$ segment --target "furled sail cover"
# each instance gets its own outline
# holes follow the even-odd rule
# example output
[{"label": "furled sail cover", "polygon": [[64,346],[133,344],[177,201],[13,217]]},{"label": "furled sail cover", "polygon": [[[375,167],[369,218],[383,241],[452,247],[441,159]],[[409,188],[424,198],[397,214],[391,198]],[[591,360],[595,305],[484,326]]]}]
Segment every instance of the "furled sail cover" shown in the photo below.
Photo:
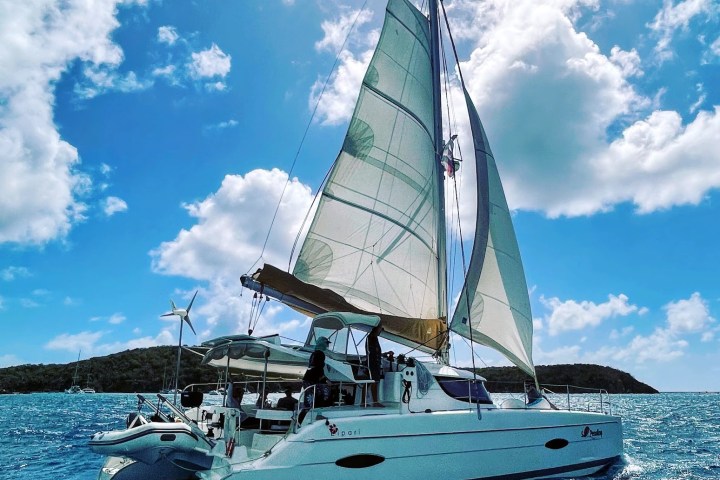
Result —
[{"label": "furled sail cover", "polygon": [[[317,211],[294,268],[293,275],[299,280],[337,293],[348,302],[363,311],[415,319],[433,319],[432,326],[446,316],[443,298],[445,285],[438,280],[438,248],[439,210],[438,167],[435,160],[433,126],[433,100],[428,20],[405,0],[391,0],[388,4],[384,26],[374,55],[367,70],[343,146],[324,187]],[[417,338],[419,344],[428,338]]]},{"label": "furled sail cover", "polygon": [[488,346],[502,353],[515,364],[534,377],[535,373],[532,359],[532,319],[526,281],[515,234],[504,193],[495,162],[479,117],[469,94],[465,90],[465,96],[474,142],[476,161],[477,193],[476,229],[471,259],[464,286],[451,322],[450,329],[466,338]]}]

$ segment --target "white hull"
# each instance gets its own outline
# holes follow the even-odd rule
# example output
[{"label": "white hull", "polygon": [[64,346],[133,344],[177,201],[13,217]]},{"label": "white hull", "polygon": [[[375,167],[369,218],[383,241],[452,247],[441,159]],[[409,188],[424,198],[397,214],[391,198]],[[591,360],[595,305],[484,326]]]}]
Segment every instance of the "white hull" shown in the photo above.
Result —
[{"label": "white hull", "polygon": [[[412,479],[437,477],[442,479],[533,478],[585,475],[593,473],[617,461],[622,453],[620,418],[612,416],[588,413],[525,410],[521,411],[483,410],[481,420],[474,410],[462,411],[337,418],[327,411],[328,423],[320,419],[279,441],[268,455],[248,463],[234,457],[230,460],[217,456],[213,472],[199,472],[203,478],[254,479],[276,479],[283,471],[297,478],[365,478],[370,475]],[[587,428],[595,432],[595,436],[583,435]],[[229,468],[219,469],[224,464]]]}]

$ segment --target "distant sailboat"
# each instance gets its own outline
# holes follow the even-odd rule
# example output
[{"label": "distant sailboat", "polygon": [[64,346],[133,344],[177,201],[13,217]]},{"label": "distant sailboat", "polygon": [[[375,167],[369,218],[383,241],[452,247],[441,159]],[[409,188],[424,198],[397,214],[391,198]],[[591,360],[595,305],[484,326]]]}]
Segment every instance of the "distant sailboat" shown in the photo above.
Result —
[{"label": "distant sailboat", "polygon": [[81,352],[79,351],[75,369],[73,377],[72,385],[67,389],[65,391],[66,394],[78,394],[85,393],[78,383],[78,372],[80,356]]},{"label": "distant sailboat", "polygon": [[87,378],[86,387],[82,389],[82,392],[88,394],[92,394],[96,393],[95,389],[90,386],[90,374],[88,374]]}]

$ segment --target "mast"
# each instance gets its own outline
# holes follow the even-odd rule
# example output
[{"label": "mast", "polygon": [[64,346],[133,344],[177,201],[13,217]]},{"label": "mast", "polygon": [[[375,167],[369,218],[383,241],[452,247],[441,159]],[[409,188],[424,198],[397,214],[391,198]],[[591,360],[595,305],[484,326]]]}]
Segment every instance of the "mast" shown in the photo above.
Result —
[{"label": "mast", "polygon": [[[447,277],[446,254],[446,232],[444,186],[444,173],[441,161],[443,142],[440,77],[441,66],[440,61],[440,47],[438,11],[438,0],[429,0],[429,14],[431,45],[431,54],[433,89],[433,107],[435,143],[435,162],[438,178],[438,195],[439,207],[437,239],[438,271],[438,317],[445,317],[447,324],[448,320],[447,303]],[[446,343],[446,351],[442,353],[446,357],[448,343]]]}]

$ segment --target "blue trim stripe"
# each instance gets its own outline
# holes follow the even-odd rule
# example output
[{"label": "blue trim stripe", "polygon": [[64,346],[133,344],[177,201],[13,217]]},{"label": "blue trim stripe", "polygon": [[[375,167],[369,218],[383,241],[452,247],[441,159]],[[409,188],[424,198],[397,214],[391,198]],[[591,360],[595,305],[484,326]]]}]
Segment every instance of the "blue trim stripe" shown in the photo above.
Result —
[{"label": "blue trim stripe", "polygon": [[487,477],[478,477],[471,480],[519,480],[535,478],[566,473],[588,469],[588,468],[609,466],[620,460],[621,456],[616,456],[608,458],[582,463],[551,468],[531,471],[513,474],[509,474]]}]

